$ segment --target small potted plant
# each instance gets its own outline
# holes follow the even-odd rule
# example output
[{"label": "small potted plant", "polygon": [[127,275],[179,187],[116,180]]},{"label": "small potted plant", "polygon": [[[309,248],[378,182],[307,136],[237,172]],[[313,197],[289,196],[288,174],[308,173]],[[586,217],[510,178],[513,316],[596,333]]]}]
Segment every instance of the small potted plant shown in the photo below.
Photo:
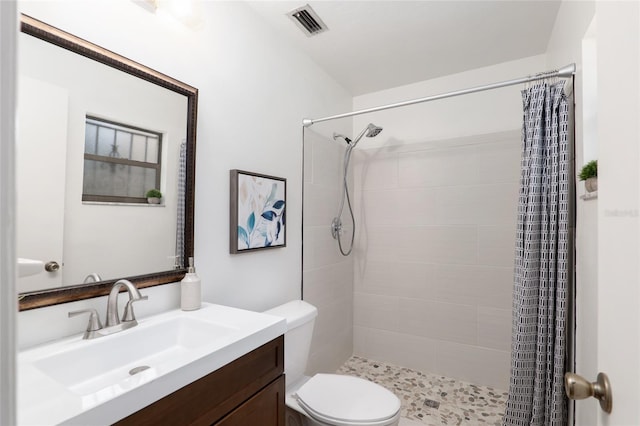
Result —
[{"label": "small potted plant", "polygon": [[597,160],[592,160],[583,166],[578,176],[581,181],[585,181],[585,187],[588,192],[592,192],[597,191]]},{"label": "small potted plant", "polygon": [[147,201],[150,204],[159,204],[162,197],[162,193],[157,189],[151,189],[146,193]]}]

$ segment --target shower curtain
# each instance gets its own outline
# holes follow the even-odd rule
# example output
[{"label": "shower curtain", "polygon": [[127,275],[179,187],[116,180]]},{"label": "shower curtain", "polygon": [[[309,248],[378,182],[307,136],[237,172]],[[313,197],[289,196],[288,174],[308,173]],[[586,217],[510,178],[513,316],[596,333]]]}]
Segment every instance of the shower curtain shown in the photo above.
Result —
[{"label": "shower curtain", "polygon": [[567,402],[563,387],[565,368],[567,309],[567,291],[569,276],[568,252],[569,184],[568,104],[563,88],[564,82],[552,84],[543,81],[523,91],[523,118],[521,171],[514,276],[511,375],[507,405],[502,425],[540,425],[549,426],[566,424]]},{"label": "shower curtain", "polygon": [[179,147],[178,177],[177,188],[177,215],[176,238],[176,255],[175,268],[181,268],[186,266],[184,262],[185,250],[184,232],[185,230],[185,211],[186,170],[187,166],[186,161],[186,143],[184,140]]}]

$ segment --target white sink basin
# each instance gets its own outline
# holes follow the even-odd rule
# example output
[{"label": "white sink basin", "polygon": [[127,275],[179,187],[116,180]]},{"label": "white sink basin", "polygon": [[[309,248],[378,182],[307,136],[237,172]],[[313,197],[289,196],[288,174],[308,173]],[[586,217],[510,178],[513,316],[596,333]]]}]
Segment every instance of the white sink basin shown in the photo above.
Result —
[{"label": "white sink basin", "polygon": [[201,310],[186,312],[177,310],[140,320],[138,326],[110,335],[91,340],[83,340],[79,335],[21,352],[18,356],[18,420],[20,424],[83,424],[112,423],[226,364],[284,333],[286,325],[283,319],[263,314],[217,305],[205,304]]},{"label": "white sink basin", "polygon": [[159,372],[170,370],[180,366],[183,360],[205,345],[210,350],[212,346],[221,347],[228,344],[241,333],[238,329],[187,317],[175,316],[150,323],[145,327],[135,327],[129,331],[111,335],[109,339],[100,338],[91,344],[79,345],[64,351],[34,361],[34,366],[73,392],[80,395],[89,395],[116,384],[126,387],[131,383],[140,381],[128,372],[137,367],[147,367],[154,370],[145,373],[146,377],[152,372],[155,377]]}]

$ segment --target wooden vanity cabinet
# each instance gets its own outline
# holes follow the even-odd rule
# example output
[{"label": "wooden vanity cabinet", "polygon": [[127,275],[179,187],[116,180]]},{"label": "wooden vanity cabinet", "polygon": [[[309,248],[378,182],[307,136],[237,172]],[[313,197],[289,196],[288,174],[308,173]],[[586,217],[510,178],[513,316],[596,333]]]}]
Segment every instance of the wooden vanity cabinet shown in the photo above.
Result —
[{"label": "wooden vanity cabinet", "polygon": [[181,425],[258,426],[285,426],[284,337],[280,336],[236,360],[119,421],[115,425],[136,425]]}]

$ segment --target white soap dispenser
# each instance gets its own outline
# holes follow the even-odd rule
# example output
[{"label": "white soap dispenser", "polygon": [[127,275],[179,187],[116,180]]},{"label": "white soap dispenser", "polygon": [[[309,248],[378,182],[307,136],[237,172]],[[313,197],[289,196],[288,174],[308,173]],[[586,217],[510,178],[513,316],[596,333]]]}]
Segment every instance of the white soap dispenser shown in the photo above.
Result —
[{"label": "white soap dispenser", "polygon": [[201,306],[201,280],[195,272],[193,257],[189,257],[189,265],[187,273],[181,282],[181,309],[185,311],[198,310]]}]

